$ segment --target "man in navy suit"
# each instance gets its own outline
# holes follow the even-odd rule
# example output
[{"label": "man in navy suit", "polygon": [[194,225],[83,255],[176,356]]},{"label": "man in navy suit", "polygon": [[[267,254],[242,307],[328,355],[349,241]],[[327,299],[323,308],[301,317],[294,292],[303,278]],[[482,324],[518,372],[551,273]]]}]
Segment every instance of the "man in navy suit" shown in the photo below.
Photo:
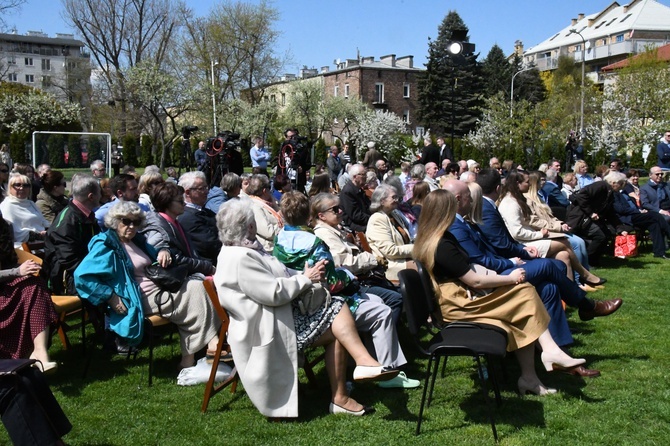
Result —
[{"label": "man in navy suit", "polygon": [[558,172],[552,168],[549,168],[546,172],[546,181],[542,188],[542,192],[547,196],[547,205],[551,208],[552,212],[558,219],[563,221],[565,220],[567,208],[570,204],[568,198],[563,195],[557,181],[559,177]]},{"label": "man in navy suit", "polygon": [[670,189],[665,181],[663,181],[663,172],[660,166],[653,166],[650,171],[649,181],[640,188],[640,200],[643,209],[661,214],[666,221],[670,223]]}]

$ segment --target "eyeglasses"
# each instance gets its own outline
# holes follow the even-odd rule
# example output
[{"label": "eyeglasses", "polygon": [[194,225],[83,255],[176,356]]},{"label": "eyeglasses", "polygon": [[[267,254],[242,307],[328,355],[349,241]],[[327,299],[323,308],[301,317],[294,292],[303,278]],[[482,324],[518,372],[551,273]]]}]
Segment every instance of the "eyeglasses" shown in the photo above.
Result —
[{"label": "eyeglasses", "polygon": [[652,173],[650,174],[654,176],[663,175],[663,172],[657,172],[656,173]]},{"label": "eyeglasses", "polygon": [[124,225],[130,227],[130,226],[137,227],[141,224],[141,220],[135,220],[127,218],[122,218],[121,221]]},{"label": "eyeglasses", "polygon": [[205,185],[206,186],[197,187],[193,187],[189,189],[201,192],[205,191],[209,189],[209,187]]},{"label": "eyeglasses", "polygon": [[27,188],[31,187],[31,184],[25,183],[15,183],[11,186],[15,189]]},{"label": "eyeglasses", "polygon": [[336,205],[324,210],[323,213],[330,211],[331,211],[335,214],[339,214],[341,210],[341,207],[338,205]]},{"label": "eyeglasses", "polygon": [[389,199],[394,202],[399,202],[400,200],[400,198],[396,195],[391,196],[386,198]]}]

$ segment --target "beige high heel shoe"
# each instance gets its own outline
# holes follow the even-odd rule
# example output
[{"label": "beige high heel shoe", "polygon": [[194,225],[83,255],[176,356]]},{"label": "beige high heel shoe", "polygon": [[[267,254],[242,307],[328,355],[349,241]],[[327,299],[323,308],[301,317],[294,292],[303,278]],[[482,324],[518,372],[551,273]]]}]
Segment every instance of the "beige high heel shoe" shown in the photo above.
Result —
[{"label": "beige high heel shoe", "polygon": [[557,389],[546,387],[539,382],[540,381],[531,383],[527,381],[521,376],[518,381],[518,387],[520,395],[523,396],[529,393],[539,396],[544,396],[557,393]]},{"label": "beige high heel shoe", "polygon": [[547,371],[558,370],[568,370],[583,364],[587,361],[582,358],[572,358],[565,354],[560,357],[554,356],[548,353],[543,351],[541,354],[541,360],[544,366]]}]

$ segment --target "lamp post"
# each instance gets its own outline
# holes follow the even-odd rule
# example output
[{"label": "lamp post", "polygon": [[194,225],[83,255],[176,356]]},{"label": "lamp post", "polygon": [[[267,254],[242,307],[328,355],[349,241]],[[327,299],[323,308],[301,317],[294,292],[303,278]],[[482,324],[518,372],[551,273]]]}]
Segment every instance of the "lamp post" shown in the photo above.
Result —
[{"label": "lamp post", "polygon": [[[452,59],[452,76],[455,71],[456,64],[462,63],[463,59],[457,59],[458,56],[465,56],[473,54],[475,50],[475,44],[471,43],[467,41],[467,31],[459,29],[460,30],[452,30],[451,35],[451,40],[447,42],[446,46],[447,56]],[[457,85],[458,78],[453,78],[451,85],[451,147],[454,151],[455,114],[454,103],[455,89]]]},{"label": "lamp post", "polygon": [[581,80],[581,93],[580,116],[580,136],[584,139],[584,111],[585,89],[585,70],[586,42],[583,36],[580,32],[573,28],[569,30],[571,34],[575,34],[579,35],[583,43],[582,47]]},{"label": "lamp post", "polygon": [[213,113],[213,117],[214,135],[217,135],[217,128],[216,107],[216,99],[214,79],[214,66],[219,64],[218,63],[217,61],[216,64],[212,58],[211,61],[211,77],[212,95]]},{"label": "lamp post", "polygon": [[513,105],[514,101],[513,97],[514,89],[514,83],[515,77],[519,74],[530,70],[534,68],[532,67],[528,67],[516,72],[512,77],[511,83],[510,104],[510,118],[514,117],[513,116]]}]

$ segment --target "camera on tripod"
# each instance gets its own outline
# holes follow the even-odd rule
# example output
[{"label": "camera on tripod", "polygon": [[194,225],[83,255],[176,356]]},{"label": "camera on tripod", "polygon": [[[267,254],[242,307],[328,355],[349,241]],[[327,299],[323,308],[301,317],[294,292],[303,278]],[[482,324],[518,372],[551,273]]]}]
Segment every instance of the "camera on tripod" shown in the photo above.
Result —
[{"label": "camera on tripod", "polygon": [[240,145],[238,139],[240,138],[240,134],[229,131],[219,132],[216,137],[211,137],[207,140],[206,147],[206,151],[209,156],[214,156],[225,150],[237,149]]},{"label": "camera on tripod", "polygon": [[218,186],[224,175],[231,172],[240,175],[243,173],[243,164],[242,157],[239,151],[240,145],[239,139],[241,134],[230,131],[219,132],[217,136],[208,138],[206,145],[205,151],[207,155],[207,160],[201,169],[206,175],[209,187]]}]

